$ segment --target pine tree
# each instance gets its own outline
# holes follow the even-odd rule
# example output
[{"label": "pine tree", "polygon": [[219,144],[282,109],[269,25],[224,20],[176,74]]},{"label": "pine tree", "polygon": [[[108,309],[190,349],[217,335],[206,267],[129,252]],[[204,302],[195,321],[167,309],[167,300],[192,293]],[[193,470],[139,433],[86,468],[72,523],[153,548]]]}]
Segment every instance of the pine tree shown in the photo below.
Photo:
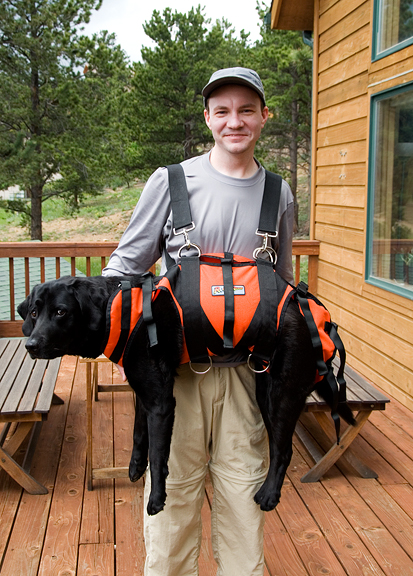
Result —
[{"label": "pine tree", "polygon": [[155,42],[155,47],[142,48],[142,61],[134,65],[133,88],[129,96],[130,104],[130,130],[135,142],[135,167],[145,176],[158,166],[181,161],[202,152],[212,139],[203,117],[202,90],[213,71],[219,68],[242,65],[248,51],[248,35],[241,33],[240,39],[236,38],[230,24],[226,21],[216,21],[212,27],[199,6],[184,14],[167,8],[161,13],[155,10],[150,20],[144,27],[145,33]]},{"label": "pine tree", "polygon": [[5,207],[22,213],[30,223],[31,239],[42,240],[42,202],[54,195],[62,195],[71,206],[75,206],[85,193],[98,193],[118,156],[118,141],[111,142],[111,133],[117,134],[115,106],[120,102],[130,77],[124,52],[116,45],[114,36],[103,33],[92,38],[79,37],[78,27],[89,20],[91,10],[100,6],[99,0],[1,0],[0,12],[0,188],[18,184],[24,191],[27,199],[6,203]]}]

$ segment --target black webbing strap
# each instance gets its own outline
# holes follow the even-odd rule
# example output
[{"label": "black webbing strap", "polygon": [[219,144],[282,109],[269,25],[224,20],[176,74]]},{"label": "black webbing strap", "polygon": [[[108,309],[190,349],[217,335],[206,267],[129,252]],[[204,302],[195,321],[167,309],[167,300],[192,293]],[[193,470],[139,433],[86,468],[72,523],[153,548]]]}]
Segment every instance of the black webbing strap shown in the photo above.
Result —
[{"label": "black webbing strap", "polygon": [[258,227],[258,231],[270,234],[275,234],[277,230],[277,222],[280,198],[281,197],[282,181],[282,177],[266,170],[266,176],[263,196],[259,223]]},{"label": "black webbing strap", "polygon": [[185,176],[182,166],[179,164],[175,164],[167,166],[172,213],[173,215],[173,226],[175,230],[189,227],[192,223],[191,213],[189,203],[188,194]]},{"label": "black webbing strap", "polygon": [[209,358],[202,325],[202,313],[200,301],[200,262],[198,257],[190,256],[185,256],[181,262],[181,284],[182,288],[181,299],[181,303],[183,314],[183,319],[185,339],[188,352],[191,362],[198,363],[209,363]]},{"label": "black webbing strap", "polygon": [[235,317],[234,306],[234,290],[232,268],[233,258],[233,254],[229,253],[225,253],[223,258],[221,260],[223,277],[225,310],[223,336],[223,344],[225,349],[233,349],[233,338]]},{"label": "black webbing strap", "polygon": [[121,333],[119,339],[111,356],[110,360],[115,363],[118,363],[121,358],[127,342],[130,333],[131,311],[131,307],[132,303],[131,298],[131,283],[127,280],[120,280],[120,287],[122,296],[121,317]]},{"label": "black webbing strap", "polygon": [[156,323],[155,323],[152,312],[152,303],[153,281],[153,277],[151,273],[146,273],[142,275],[142,317],[145,324],[148,332],[149,342],[150,348],[158,344]]},{"label": "black webbing strap", "polygon": [[335,346],[339,354],[340,360],[340,365],[337,374],[336,378],[339,385],[339,402],[346,402],[346,382],[344,376],[344,372],[346,360],[346,354],[343,342],[338,334],[338,325],[332,322],[330,326],[329,335]]},{"label": "black webbing strap", "polygon": [[340,418],[338,413],[339,391],[339,387],[332,368],[328,368],[324,360],[323,349],[317,326],[309,306],[307,295],[308,287],[304,282],[300,282],[297,286],[296,291],[296,297],[305,318],[310,334],[312,344],[315,352],[317,369],[320,376],[325,378],[332,392],[332,397],[331,416],[334,422],[336,432],[337,442],[339,444],[340,428]]},{"label": "black webbing strap", "polygon": [[277,325],[278,287],[272,263],[258,258],[256,262],[257,267],[260,295],[261,324],[257,339],[253,350],[252,359],[267,363],[269,362],[274,352],[275,341]]}]

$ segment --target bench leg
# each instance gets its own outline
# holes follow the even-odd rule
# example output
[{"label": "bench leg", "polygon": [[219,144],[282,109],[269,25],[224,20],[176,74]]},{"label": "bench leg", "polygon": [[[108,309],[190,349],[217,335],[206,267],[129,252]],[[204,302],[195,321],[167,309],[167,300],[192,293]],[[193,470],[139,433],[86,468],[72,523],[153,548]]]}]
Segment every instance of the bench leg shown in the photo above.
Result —
[{"label": "bench leg", "polygon": [[[365,411],[360,411],[355,418],[356,422],[355,426],[349,426],[342,435],[339,444],[335,442],[328,452],[318,460],[313,468],[301,478],[301,482],[305,483],[316,482],[333,466],[340,457],[345,458],[348,463],[364,478],[377,478],[377,474],[369,468],[361,463],[353,454],[345,454],[346,450],[357,436],[372,412],[367,410]],[[327,414],[321,413],[314,414],[322,429],[328,434],[328,430],[331,426]]]},{"label": "bench leg", "polygon": [[47,488],[41,484],[34,478],[21,466],[11,457],[17,450],[33,426],[33,423],[22,423],[17,429],[15,433],[7,443],[6,447],[10,449],[12,455],[4,448],[0,446],[0,466],[18,483],[29,493],[36,495],[47,494],[48,492]]},{"label": "bench leg", "polygon": [[[87,448],[86,469],[87,487],[89,491],[93,491],[93,482],[92,457],[93,449],[92,440],[93,436],[92,421],[92,371],[91,362],[86,362],[86,389],[87,411]],[[97,387],[97,381],[96,384]]]}]

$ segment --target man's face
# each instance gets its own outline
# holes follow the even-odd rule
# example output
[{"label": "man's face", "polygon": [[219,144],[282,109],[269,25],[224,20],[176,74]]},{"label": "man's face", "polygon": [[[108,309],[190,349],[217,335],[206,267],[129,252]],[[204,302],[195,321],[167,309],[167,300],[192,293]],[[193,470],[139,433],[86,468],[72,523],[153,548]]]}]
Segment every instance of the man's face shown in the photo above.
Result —
[{"label": "man's face", "polygon": [[211,130],[217,147],[230,154],[240,154],[250,151],[254,151],[255,145],[268,118],[268,107],[262,108],[262,103],[260,98],[254,90],[244,86],[232,84],[223,86],[212,92],[208,102],[208,109],[204,111],[206,123]]}]

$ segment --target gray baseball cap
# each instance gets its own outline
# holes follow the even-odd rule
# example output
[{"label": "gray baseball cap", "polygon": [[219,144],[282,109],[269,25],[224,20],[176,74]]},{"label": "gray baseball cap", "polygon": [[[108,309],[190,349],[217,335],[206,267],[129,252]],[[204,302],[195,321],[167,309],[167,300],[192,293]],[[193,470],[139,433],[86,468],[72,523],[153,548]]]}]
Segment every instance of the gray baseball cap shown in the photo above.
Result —
[{"label": "gray baseball cap", "polygon": [[254,70],[241,67],[234,67],[232,68],[221,69],[213,73],[207,85],[203,89],[202,94],[204,98],[204,106],[206,106],[206,102],[212,92],[213,91],[221,86],[228,84],[238,84],[246,86],[256,91],[265,105],[265,98],[263,84],[258,74]]}]

